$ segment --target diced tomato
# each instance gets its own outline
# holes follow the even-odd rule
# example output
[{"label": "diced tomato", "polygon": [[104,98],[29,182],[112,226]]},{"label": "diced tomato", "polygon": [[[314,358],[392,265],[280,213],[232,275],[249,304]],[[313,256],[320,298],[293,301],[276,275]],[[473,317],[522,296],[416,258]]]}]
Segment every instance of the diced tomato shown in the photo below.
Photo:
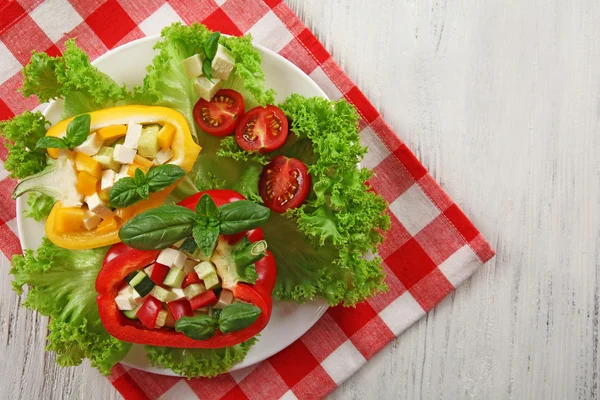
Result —
[{"label": "diced tomato", "polygon": [[218,300],[213,290],[209,290],[193,298],[189,301],[192,310],[195,310],[204,307],[216,304]]},{"label": "diced tomato", "polygon": [[168,309],[167,312],[167,316],[164,327],[174,328],[175,326],[175,322],[176,322],[172,314]]},{"label": "diced tomato", "polygon": [[155,284],[160,285],[162,284],[170,269],[168,266],[158,263],[154,263],[154,266],[150,278]]},{"label": "diced tomato", "polygon": [[182,288],[185,288],[190,285],[196,283],[201,283],[203,282],[198,276],[196,272],[189,272],[185,277],[182,284]]},{"label": "diced tomato", "polygon": [[147,327],[152,329],[155,328],[155,324],[159,313],[162,309],[162,305],[161,301],[149,295],[138,311],[136,315],[141,322]]},{"label": "diced tomato", "polygon": [[182,299],[167,303],[167,306],[174,319],[177,320],[184,316],[193,316],[192,311],[190,303],[187,299]]}]

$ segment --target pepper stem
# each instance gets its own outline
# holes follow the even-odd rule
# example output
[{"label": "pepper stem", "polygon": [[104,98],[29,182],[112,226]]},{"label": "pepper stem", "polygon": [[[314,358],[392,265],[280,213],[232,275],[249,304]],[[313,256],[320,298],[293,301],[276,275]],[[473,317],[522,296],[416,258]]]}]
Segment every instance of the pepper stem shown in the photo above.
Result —
[{"label": "pepper stem", "polygon": [[239,268],[243,268],[253,264],[266,256],[267,242],[263,240],[251,243],[245,236],[240,242],[236,244],[232,250],[232,256],[237,267]]}]

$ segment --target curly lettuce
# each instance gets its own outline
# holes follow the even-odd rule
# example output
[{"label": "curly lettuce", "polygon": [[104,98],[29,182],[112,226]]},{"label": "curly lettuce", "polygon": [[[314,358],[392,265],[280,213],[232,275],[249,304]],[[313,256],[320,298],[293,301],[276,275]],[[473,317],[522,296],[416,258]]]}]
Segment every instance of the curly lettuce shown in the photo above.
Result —
[{"label": "curly lettuce", "polygon": [[49,126],[49,121],[38,111],[32,112],[26,111],[10,120],[0,122],[0,135],[5,139],[4,143],[8,150],[8,155],[3,167],[9,172],[11,177],[16,178],[23,178],[39,172],[45,168],[46,164],[46,155],[44,151],[34,150],[38,139],[46,134],[46,126]]},{"label": "curly lettuce", "polygon": [[47,349],[55,352],[57,356],[57,363],[62,366],[72,366],[79,365],[85,357],[103,374],[109,374],[111,367],[123,358],[130,349],[131,344],[119,341],[108,334],[101,323],[96,302],[95,281],[108,247],[79,251],[63,249],[51,243],[48,239],[44,238],[41,246],[35,251],[26,249],[23,255],[15,255],[11,262],[12,268],[10,272],[14,277],[12,284],[14,290],[20,295],[23,291],[23,286],[29,286],[23,305],[44,315],[50,317]]},{"label": "curly lettuce", "polygon": [[25,216],[33,219],[37,221],[40,221],[48,216],[56,200],[52,197],[42,193],[35,191],[29,194],[27,201],[28,208],[26,212],[25,211]]}]

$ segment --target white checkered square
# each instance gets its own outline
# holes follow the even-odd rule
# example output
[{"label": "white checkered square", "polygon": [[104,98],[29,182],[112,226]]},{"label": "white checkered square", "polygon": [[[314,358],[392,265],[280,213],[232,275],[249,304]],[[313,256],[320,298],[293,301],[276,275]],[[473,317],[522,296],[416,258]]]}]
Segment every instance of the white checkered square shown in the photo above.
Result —
[{"label": "white checkered square", "polygon": [[217,5],[220,6],[221,6],[226,3],[227,0],[214,0]]},{"label": "white checkered square", "polygon": [[196,399],[197,397],[185,379],[182,379],[174,385],[168,390],[159,397],[159,400],[176,399]]},{"label": "white checkered square", "polygon": [[293,39],[293,35],[278,17],[271,11],[270,11],[262,17],[249,31],[256,42],[276,52],[278,52],[290,43],[289,42]]},{"label": "white checkered square", "polygon": [[237,383],[239,383],[245,378],[261,364],[258,363],[251,366],[239,370],[233,371],[229,373],[236,382]]},{"label": "white checkered square", "polygon": [[81,23],[83,20],[77,11],[71,6],[67,0],[47,0],[34,9],[30,14],[31,18],[35,21],[44,32],[53,42],[57,42],[64,34],[69,32]]},{"label": "white checkered square", "polygon": [[290,388],[281,398],[280,396],[280,400],[299,400]]},{"label": "white checkered square", "polygon": [[360,141],[362,146],[366,146],[368,148],[368,152],[365,157],[361,162],[361,166],[366,168],[373,169],[390,154],[390,151],[383,143],[370,127],[366,126],[360,133]]},{"label": "white checkered square", "polygon": [[152,14],[147,18],[139,24],[139,27],[146,36],[152,36],[150,35],[160,34],[161,30],[166,26],[176,22],[184,22],[181,18],[173,8],[166,2],[164,5],[159,8]]},{"label": "white checkered square", "polygon": [[335,84],[333,82],[327,75],[321,67],[317,67],[309,74],[310,78],[323,90],[329,99],[333,100],[337,100],[342,98],[342,94]]},{"label": "white checkered square", "polygon": [[22,67],[20,63],[14,56],[8,48],[0,40],[0,84],[2,84],[12,77],[21,70]]},{"label": "white checkered square", "polygon": [[0,160],[0,181],[7,177],[9,175],[8,171],[5,170],[4,165],[2,160]]},{"label": "white checkered square", "polygon": [[393,333],[397,336],[418,319],[425,315],[425,311],[413,297],[408,290],[397,298],[379,313],[380,317]]},{"label": "white checkered square", "polygon": [[18,236],[18,231],[17,220],[18,219],[14,218],[5,223],[8,227],[14,234]]},{"label": "white checkered square", "polygon": [[366,363],[366,360],[350,340],[347,340],[323,361],[321,365],[330,376],[335,383],[339,385],[357,371],[360,367]]},{"label": "white checkered square", "polygon": [[414,236],[432,221],[440,214],[439,210],[421,189],[418,184],[414,184],[394,201],[390,204],[389,208],[394,214],[410,234]]},{"label": "white checkered square", "polygon": [[477,255],[473,251],[469,245],[464,245],[439,265],[439,269],[453,286],[456,287],[473,274],[478,267],[481,266],[481,261]]}]

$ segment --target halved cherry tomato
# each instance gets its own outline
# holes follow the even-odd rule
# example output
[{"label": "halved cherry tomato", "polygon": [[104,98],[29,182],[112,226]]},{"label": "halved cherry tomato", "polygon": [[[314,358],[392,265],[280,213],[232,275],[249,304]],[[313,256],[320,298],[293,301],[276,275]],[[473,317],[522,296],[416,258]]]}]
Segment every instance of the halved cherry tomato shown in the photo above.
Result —
[{"label": "halved cherry tomato", "polygon": [[289,209],[298,207],[306,198],[310,190],[310,177],[308,173],[306,165],[299,160],[294,158],[289,158],[281,155],[276,157],[263,169],[259,182],[259,192],[266,206],[273,211],[281,213]]},{"label": "halved cherry tomato", "polygon": [[201,98],[196,104],[193,110],[194,120],[202,130],[211,135],[216,136],[226,136],[234,132],[237,120],[244,114],[245,107],[243,98],[241,94],[231,89],[222,89],[217,92],[209,102]]},{"label": "halved cherry tomato", "polygon": [[287,118],[281,109],[271,104],[266,107],[256,107],[247,112],[240,121],[236,128],[236,140],[240,147],[248,151],[256,151],[263,153],[272,151],[282,146],[287,138],[288,132],[288,123]]}]

